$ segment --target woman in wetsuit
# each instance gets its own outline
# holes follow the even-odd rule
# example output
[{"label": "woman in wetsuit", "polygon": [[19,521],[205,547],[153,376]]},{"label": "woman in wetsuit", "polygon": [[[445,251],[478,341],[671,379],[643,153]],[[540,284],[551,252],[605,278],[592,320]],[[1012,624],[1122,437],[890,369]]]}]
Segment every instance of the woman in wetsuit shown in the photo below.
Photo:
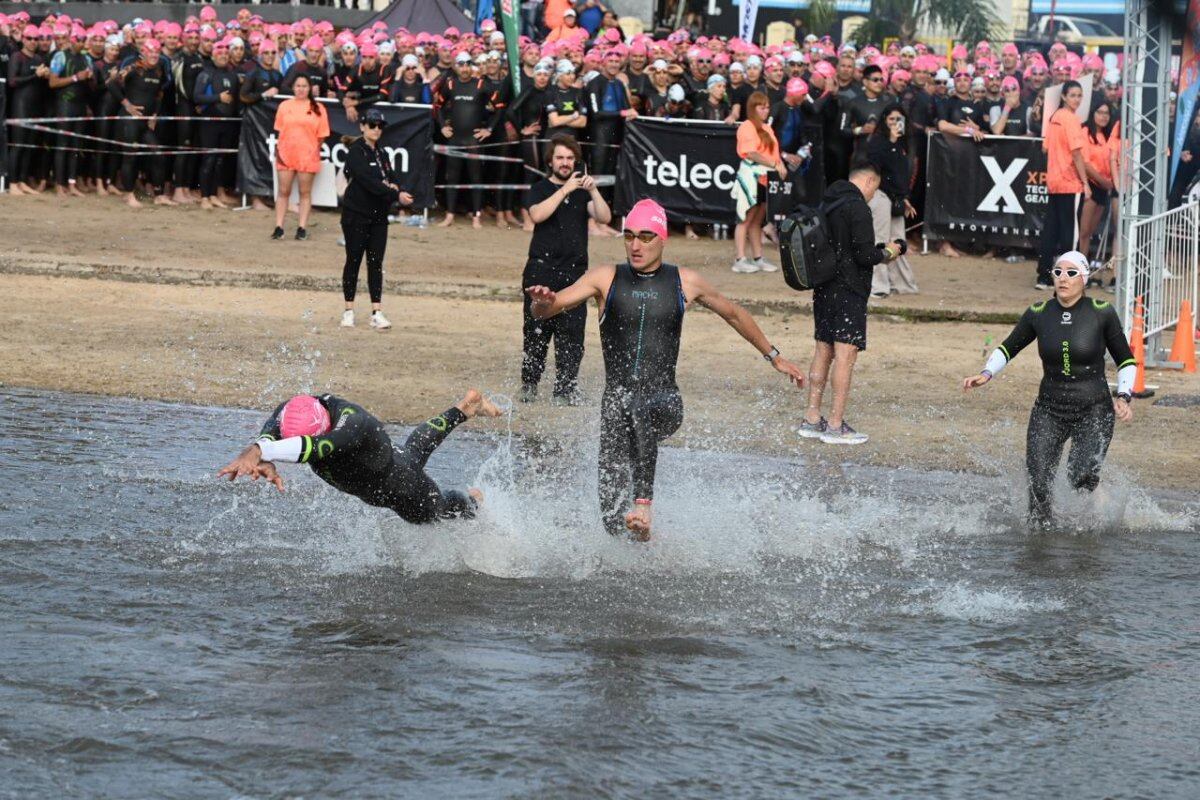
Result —
[{"label": "woman in wetsuit", "polygon": [[[1051,486],[1066,440],[1072,440],[1067,467],[1071,487],[1090,492],[1096,488],[1116,419],[1126,422],[1132,419],[1131,401],[1136,365],[1115,310],[1109,303],[1084,296],[1089,262],[1083,254],[1072,250],[1058,257],[1052,272],[1055,283],[1055,297],[1030,305],[1006,340],[992,353],[982,372],[963,381],[964,391],[985,385],[1025,347],[1036,340],[1045,371],[1028,423],[1026,461],[1029,483],[1029,514],[1031,523],[1043,528],[1051,522]],[[1111,398],[1105,376],[1105,351],[1118,366],[1116,399]]]},{"label": "woman in wetsuit", "polygon": [[[38,52],[40,32],[36,26],[28,25],[23,32],[22,49],[10,56],[7,71],[8,111],[7,115],[10,119],[33,118],[41,116],[43,110],[40,106],[41,90],[49,73],[45,60]],[[14,195],[40,193],[28,183],[33,152],[32,148],[36,138],[33,131],[24,127],[11,127],[8,170],[9,190]]]}]

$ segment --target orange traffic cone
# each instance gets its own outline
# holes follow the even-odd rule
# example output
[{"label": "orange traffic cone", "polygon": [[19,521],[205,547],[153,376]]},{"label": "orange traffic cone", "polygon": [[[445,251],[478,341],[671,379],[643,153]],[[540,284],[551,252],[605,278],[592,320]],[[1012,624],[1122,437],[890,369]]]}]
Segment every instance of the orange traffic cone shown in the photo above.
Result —
[{"label": "orange traffic cone", "polygon": [[1169,357],[1169,361],[1182,363],[1184,372],[1191,373],[1196,372],[1196,357],[1195,342],[1192,333],[1194,329],[1190,301],[1185,299],[1181,304],[1179,319],[1176,326],[1174,340]]},{"label": "orange traffic cone", "polygon": [[1133,393],[1137,397],[1142,397],[1146,395],[1145,378],[1144,311],[1142,299],[1139,295],[1135,301],[1135,306],[1130,341],[1131,348],[1137,367]]}]

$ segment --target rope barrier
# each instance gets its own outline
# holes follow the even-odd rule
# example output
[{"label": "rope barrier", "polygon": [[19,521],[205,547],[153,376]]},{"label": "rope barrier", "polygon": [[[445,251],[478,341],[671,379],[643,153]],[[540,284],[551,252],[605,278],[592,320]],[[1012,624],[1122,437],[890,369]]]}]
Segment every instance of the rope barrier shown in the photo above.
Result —
[{"label": "rope barrier", "polygon": [[14,148],[52,150],[68,149],[74,152],[141,157],[146,156],[166,156],[214,154],[236,154],[239,150],[231,149],[185,150],[175,150],[144,152],[126,152],[116,149],[109,149],[105,150],[89,148],[71,147],[66,148],[62,147],[35,144],[11,143],[7,147]]},{"label": "rope barrier", "polygon": [[[107,144],[115,144],[124,149],[130,148],[155,151],[151,154],[163,154],[158,151],[168,150],[173,147],[185,153],[194,154],[199,154],[219,152],[224,153],[236,153],[238,149],[226,149],[220,150],[176,145],[156,144],[152,145],[134,142],[126,142],[74,132],[29,123],[17,126],[23,129],[52,134],[56,136],[67,136]],[[137,118],[123,117],[118,119],[128,120]],[[69,149],[56,147],[48,149]]]},{"label": "rope barrier", "polygon": [[181,121],[198,120],[203,121],[242,122],[242,117],[171,116],[158,116],[146,115],[142,117],[134,117],[127,115],[111,116],[59,117],[13,118],[5,120],[6,124],[18,126],[31,123],[35,124],[49,122],[109,121],[133,119],[154,119],[162,121]]}]

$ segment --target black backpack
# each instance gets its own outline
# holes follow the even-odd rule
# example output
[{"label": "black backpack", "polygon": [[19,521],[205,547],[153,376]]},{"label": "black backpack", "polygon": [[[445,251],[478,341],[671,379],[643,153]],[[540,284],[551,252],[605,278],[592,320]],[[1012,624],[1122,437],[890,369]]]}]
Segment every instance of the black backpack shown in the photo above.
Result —
[{"label": "black backpack", "polygon": [[844,198],[825,206],[812,207],[801,205],[779,224],[779,248],[783,275],[788,286],[798,291],[810,290],[833,280],[837,274],[837,256],[831,243],[827,215],[844,203]]}]

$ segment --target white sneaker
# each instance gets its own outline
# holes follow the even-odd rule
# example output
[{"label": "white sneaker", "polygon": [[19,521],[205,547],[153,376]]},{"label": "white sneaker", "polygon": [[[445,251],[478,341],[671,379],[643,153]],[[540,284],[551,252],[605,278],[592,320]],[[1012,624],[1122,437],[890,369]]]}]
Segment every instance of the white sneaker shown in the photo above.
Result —
[{"label": "white sneaker", "polygon": [[763,257],[754,258],[753,264],[761,271],[770,273],[778,271],[778,267],[770,262],[765,261]]},{"label": "white sneaker", "polygon": [[370,327],[379,330],[386,330],[392,328],[391,324],[381,311],[376,311],[371,314]]},{"label": "white sneaker", "polygon": [[822,442],[828,444],[838,444],[855,445],[865,443],[868,439],[867,435],[856,431],[844,421],[839,428],[834,428],[827,426],[825,431],[822,432],[819,437]]},{"label": "white sneaker", "polygon": [[355,323],[354,312],[353,310],[345,310],[343,313],[340,325],[347,328],[354,327]]},{"label": "white sneaker", "polygon": [[732,271],[736,273],[745,274],[754,273],[760,271],[760,267],[750,260],[742,258],[735,260],[732,266]]}]

